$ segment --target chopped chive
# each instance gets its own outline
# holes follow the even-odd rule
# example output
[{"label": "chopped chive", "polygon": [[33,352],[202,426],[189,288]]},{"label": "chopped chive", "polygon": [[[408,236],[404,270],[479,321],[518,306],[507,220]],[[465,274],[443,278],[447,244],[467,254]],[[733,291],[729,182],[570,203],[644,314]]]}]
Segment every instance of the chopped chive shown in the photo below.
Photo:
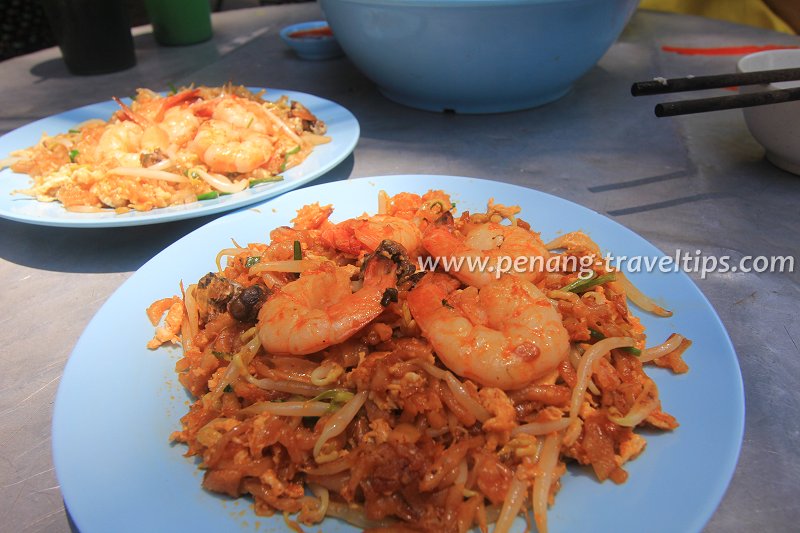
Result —
[{"label": "chopped chive", "polygon": [[75,160],[78,155],[79,155],[79,151],[74,149],[72,150],[70,150],[68,154],[71,163],[75,163]]},{"label": "chopped chive", "polygon": [[197,200],[200,201],[214,199],[219,197],[219,193],[216,191],[212,191],[210,192],[199,194],[197,196]]},{"label": "chopped chive", "polygon": [[[592,328],[587,328],[589,329],[590,337],[595,340],[602,340],[606,338],[604,334]],[[635,347],[623,347],[618,349],[628,353],[637,357],[641,355],[641,350]]]},{"label": "chopped chive", "polygon": [[295,240],[293,244],[293,254],[294,260],[302,260],[302,250],[300,241],[296,240]]},{"label": "chopped chive", "polygon": [[589,277],[584,279],[580,278],[577,279],[565,286],[559,290],[565,291],[572,292],[578,287],[585,282],[592,280],[598,275],[593,271]]},{"label": "chopped chive", "polygon": [[260,256],[248,256],[245,262],[245,266],[246,268],[250,268],[256,264],[260,262],[261,258]]},{"label": "chopped chive", "polygon": [[250,128],[254,120],[254,117],[251,117],[249,121],[246,126],[246,128]]},{"label": "chopped chive", "polygon": [[354,394],[350,391],[343,389],[331,389],[324,392],[309,400],[309,402],[314,401],[321,401],[330,400],[334,404],[341,404],[345,403],[354,397]]},{"label": "chopped chive", "polygon": [[602,340],[606,338],[605,335],[595,329],[589,328],[589,333],[591,338],[597,340]]},{"label": "chopped chive", "polygon": [[69,128],[68,133],[73,134],[81,133],[80,132],[80,130],[74,129],[70,129]]},{"label": "chopped chive", "polygon": [[224,352],[216,351],[212,350],[212,355],[213,355],[218,359],[230,361],[232,358],[232,354]]},{"label": "chopped chive", "polygon": [[593,272],[589,278],[583,279],[578,279],[563,287],[561,290],[570,292],[579,293],[585,292],[591,288],[615,280],[615,275],[612,273],[599,276]]},{"label": "chopped chive", "polygon": [[278,181],[282,181],[282,177],[278,176],[273,176],[273,177],[251,180],[250,183],[249,187],[251,188],[257,185],[264,183],[269,183]]},{"label": "chopped chive", "polygon": [[170,94],[174,95],[175,94],[178,92],[176,88],[172,83],[168,83],[168,86],[170,90]]},{"label": "chopped chive", "polygon": [[280,168],[280,172],[282,172],[286,170],[288,163],[289,156],[295,154],[300,151],[300,146],[298,145],[286,152],[285,151],[284,160]]}]

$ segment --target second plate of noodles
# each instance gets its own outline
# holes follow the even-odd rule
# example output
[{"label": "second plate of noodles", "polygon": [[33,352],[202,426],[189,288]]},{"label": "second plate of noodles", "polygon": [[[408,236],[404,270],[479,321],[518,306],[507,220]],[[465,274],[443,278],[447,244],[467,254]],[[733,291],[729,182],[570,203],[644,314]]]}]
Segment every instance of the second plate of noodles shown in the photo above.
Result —
[{"label": "second plate of noodles", "polygon": [[302,185],[332,169],[353,151],[359,136],[358,122],[350,112],[332,102],[307,94],[275,89],[246,88],[229,84],[221,87],[181,87],[166,95],[139,88],[133,100],[120,99],[73,110],[21,127],[0,138],[0,216],[30,223],[61,226],[98,227],[148,224],[217,213],[262,200]]},{"label": "second plate of noodles", "polygon": [[[405,176],[341,182],[299,191],[270,202],[270,209],[244,211],[190,235],[153,260],[128,283],[147,289],[133,298],[125,286],[108,304],[113,308],[143,305],[134,321],[136,334],[114,339],[124,355],[112,365],[88,354],[105,319],[95,319],[76,349],[59,393],[54,424],[55,463],[70,510],[83,531],[100,531],[104,520],[77,490],[90,481],[76,478],[91,460],[84,441],[66,421],[96,394],[78,394],[76,387],[105,368],[141,364],[135,375],[168,375],[173,364],[191,405],[187,412],[174,388],[170,400],[145,400],[137,409],[122,403],[122,424],[110,422],[101,441],[119,443],[114,454],[134,455],[139,469],[163,468],[168,490],[179,498],[207,502],[176,514],[158,504],[160,523],[137,517],[136,527],[169,527],[181,515],[206,532],[235,519],[213,508],[214,494],[245,499],[247,521],[297,528],[341,529],[343,520],[361,529],[418,531],[521,530],[526,520],[540,531],[590,529],[641,530],[664,505],[675,511],[663,522],[668,529],[699,530],[712,513],[730,478],[741,439],[741,384],[730,342],[710,309],[685,275],[630,278],[597,260],[608,245],[630,253],[659,254],[655,249],[609,220],[561,200],[511,186],[462,178]],[[131,488],[139,505],[158,499],[159,486],[142,493],[138,474]],[[111,460],[107,470],[87,477],[125,476],[128,460]],[[128,444],[138,420],[150,419],[149,440],[138,437]],[[160,267],[179,257],[172,286]],[[718,462],[704,460],[709,441],[718,447]],[[728,409],[714,407],[720,394],[733,400]],[[105,504],[124,510],[129,505],[104,495]],[[695,409],[698,402],[714,410],[710,418]],[[161,388],[145,376],[143,392]],[[152,412],[160,404],[170,405],[166,416]],[[203,479],[190,474],[199,465]],[[641,294],[655,295],[663,307]],[[585,232],[559,232],[576,226]]]}]

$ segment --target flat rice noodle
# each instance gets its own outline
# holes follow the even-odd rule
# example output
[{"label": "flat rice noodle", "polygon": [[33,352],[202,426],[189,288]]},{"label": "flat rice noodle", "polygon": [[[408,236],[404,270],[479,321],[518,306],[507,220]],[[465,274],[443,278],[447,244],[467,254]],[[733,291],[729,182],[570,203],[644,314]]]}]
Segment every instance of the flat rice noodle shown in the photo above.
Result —
[{"label": "flat rice noodle", "polygon": [[[383,528],[402,527],[394,520],[389,518],[378,520],[374,520],[367,518],[363,506],[345,503],[334,500],[329,501],[327,516],[338,518],[346,522],[364,530],[379,531]],[[387,531],[395,531],[392,528]]]},{"label": "flat rice noodle", "polygon": [[279,417],[260,417],[255,419],[253,423],[253,430],[249,433],[247,443],[251,456],[255,457],[259,457],[264,449],[278,442],[286,425],[285,421]]},{"label": "flat rice noodle", "polygon": [[455,416],[462,425],[466,427],[472,427],[478,419],[456,399],[450,389],[440,381],[436,381],[435,389],[442,401]]},{"label": "flat rice noodle", "polygon": [[458,507],[456,517],[457,530],[460,532],[467,532],[475,522],[480,508],[480,499],[478,495],[475,495],[462,502]]},{"label": "flat rice noodle", "polygon": [[504,500],[514,474],[508,467],[501,463],[495,455],[484,452],[479,453],[481,454],[476,454],[476,462],[474,469],[476,472],[476,483],[481,492],[495,505],[501,504]]},{"label": "flat rice noodle", "polygon": [[252,420],[248,420],[239,424],[222,435],[213,446],[209,450],[204,463],[207,468],[212,469],[223,457],[226,451],[227,446],[235,437],[244,435],[252,426]]},{"label": "flat rice noodle", "polygon": [[[243,491],[250,493],[254,497],[256,514],[267,514],[267,511],[277,510],[292,513],[299,512],[302,508],[303,498],[281,498],[273,495],[271,489],[265,486],[258,479],[245,479],[242,484]],[[266,504],[267,509],[263,509],[261,502]]]},{"label": "flat rice noodle", "polygon": [[552,406],[565,407],[569,402],[571,395],[571,389],[565,385],[547,384],[533,384],[523,388],[507,393],[508,397],[515,403],[519,403],[524,400],[538,402],[547,406]]},{"label": "flat rice noodle", "polygon": [[243,475],[242,471],[227,469],[213,469],[206,471],[203,479],[202,486],[207,490],[218,493],[225,494],[234,498],[238,497],[242,495],[241,486]]},{"label": "flat rice noodle", "polygon": [[610,478],[617,483],[624,481],[625,472],[617,466],[615,455],[615,446],[617,438],[623,430],[609,421],[603,413],[598,413],[584,421],[583,437],[581,443],[587,459],[597,476],[598,480],[603,481]]},{"label": "flat rice noodle", "polygon": [[419,482],[419,490],[427,492],[432,491],[441,485],[443,480],[450,474],[456,474],[458,466],[464,459],[471,448],[479,446],[483,441],[483,437],[473,437],[473,438],[455,443],[442,453],[434,462],[430,470]]},{"label": "flat rice noodle", "polygon": [[325,488],[331,492],[339,494],[343,492],[347,487],[350,479],[350,473],[345,471],[339,473],[327,475],[306,475],[306,480],[310,483],[314,483]]},{"label": "flat rice noodle", "polygon": [[614,337],[601,340],[588,348],[581,358],[577,371],[577,381],[574,387],[570,403],[570,418],[576,418],[580,409],[587,386],[591,379],[594,363],[615,348],[628,347],[635,345],[633,339],[626,337]]}]

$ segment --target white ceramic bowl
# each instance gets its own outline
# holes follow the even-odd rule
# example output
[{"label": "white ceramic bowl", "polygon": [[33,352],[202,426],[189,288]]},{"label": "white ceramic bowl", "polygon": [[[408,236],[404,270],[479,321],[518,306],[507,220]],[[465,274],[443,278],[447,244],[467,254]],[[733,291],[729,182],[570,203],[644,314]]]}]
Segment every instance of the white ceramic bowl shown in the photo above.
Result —
[{"label": "white ceramic bowl", "polygon": [[[782,103],[745,108],[743,112],[748,128],[753,136],[766,150],[766,158],[776,166],[800,176],[800,101]],[[738,71],[743,72],[787,68],[800,68],[800,49],[763,51],[745,56],[738,61]],[[739,91],[743,94],[759,91],[800,87],[800,81],[774,83],[767,85],[742,86]]]},{"label": "white ceramic bowl", "polygon": [[347,56],[390,99],[414,107],[435,111],[451,110],[462,113],[485,113],[510,111],[538,106],[562,97],[577,79],[591,69],[617,38],[638,4],[638,0],[320,0],[320,4],[333,31]]}]

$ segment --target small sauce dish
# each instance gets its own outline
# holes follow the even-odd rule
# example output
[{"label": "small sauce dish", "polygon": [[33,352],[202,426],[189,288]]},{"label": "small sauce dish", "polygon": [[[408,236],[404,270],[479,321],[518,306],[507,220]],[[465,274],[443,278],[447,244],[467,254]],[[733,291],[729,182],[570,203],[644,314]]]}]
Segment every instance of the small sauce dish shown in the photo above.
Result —
[{"label": "small sauce dish", "polygon": [[320,60],[329,59],[341,56],[343,52],[326,21],[311,21],[287,26],[281,30],[280,37],[300,58],[310,60]]}]

